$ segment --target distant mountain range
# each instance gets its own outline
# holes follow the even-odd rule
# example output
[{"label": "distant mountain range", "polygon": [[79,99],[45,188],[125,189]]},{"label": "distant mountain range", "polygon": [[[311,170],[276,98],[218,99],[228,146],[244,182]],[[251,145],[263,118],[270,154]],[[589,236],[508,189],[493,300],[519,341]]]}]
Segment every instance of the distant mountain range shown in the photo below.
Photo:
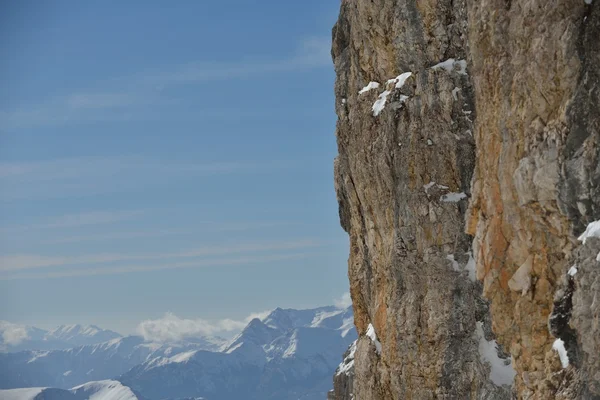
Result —
[{"label": "distant mountain range", "polygon": [[90,399],[107,400],[144,400],[144,398],[119,382],[112,380],[106,380],[102,381],[92,382],[69,389],[47,388],[24,388],[4,390],[0,390],[0,399],[5,400],[86,400]]},{"label": "distant mountain range", "polygon": [[5,352],[13,352],[25,350],[51,350],[66,349],[79,346],[99,343],[122,337],[117,333],[109,330],[105,330],[93,325],[84,326],[82,325],[64,325],[50,331],[32,327],[15,324],[4,321],[0,321],[0,351]]},{"label": "distant mountain range", "polygon": [[[331,378],[348,346],[356,339],[351,308],[323,307],[309,310],[276,309],[263,319],[253,319],[237,336],[226,342],[219,338],[201,337],[177,343],[151,343],[138,336],[119,337],[100,343],[82,345],[68,349],[39,351],[33,350],[0,354],[0,389],[39,387],[62,389],[61,396],[53,394],[57,400],[70,399],[75,397],[60,397],[74,394],[75,386],[87,383],[93,386],[95,381],[114,379],[135,394],[136,398],[144,398],[148,400],[198,398],[209,400],[250,400],[325,399],[332,385]],[[82,327],[70,329],[64,327],[52,336],[66,340],[83,340],[76,337],[79,333],[88,338],[92,331],[107,332],[95,327]],[[0,399],[8,398],[5,391],[0,391]],[[27,397],[11,397],[11,399],[27,399]]]}]

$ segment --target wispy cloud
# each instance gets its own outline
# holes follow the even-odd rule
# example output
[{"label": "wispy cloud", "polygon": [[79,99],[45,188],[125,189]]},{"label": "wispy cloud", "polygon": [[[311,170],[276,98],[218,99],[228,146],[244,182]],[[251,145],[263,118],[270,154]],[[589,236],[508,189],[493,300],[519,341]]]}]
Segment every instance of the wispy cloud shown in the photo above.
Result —
[{"label": "wispy cloud", "polygon": [[199,268],[204,267],[217,267],[247,265],[251,264],[275,262],[289,260],[296,260],[306,258],[315,254],[308,252],[303,252],[299,253],[290,253],[271,255],[250,256],[246,255],[235,258],[228,258],[208,259],[177,263],[171,263],[156,265],[141,265],[108,267],[104,266],[93,268],[63,270],[51,272],[27,273],[23,273],[0,275],[0,280],[52,279],[57,278],[108,275],[112,275],[141,272],[149,272],[162,270],[181,269]]},{"label": "wispy cloud", "polygon": [[92,211],[88,212],[67,214],[53,217],[49,217],[40,222],[29,224],[13,226],[7,226],[0,228],[0,234],[10,234],[18,232],[26,232],[49,229],[76,228],[87,226],[94,226],[113,223],[132,219],[143,214],[145,210],[120,210],[118,211]]},{"label": "wispy cloud", "polygon": [[258,75],[301,70],[328,66],[332,65],[330,53],[330,38],[312,37],[302,41],[292,56],[285,58],[256,61],[248,61],[242,60],[234,64],[229,63],[224,64],[201,62],[190,63],[172,70],[156,74],[141,75],[140,81],[147,84],[170,85],[201,83],[206,81],[240,79]]},{"label": "wispy cloud", "polygon": [[275,167],[284,167],[285,163],[276,161],[270,162],[265,161],[259,162],[223,161],[204,163],[185,162],[173,160],[158,160],[136,156],[123,156],[119,157],[81,157],[39,161],[0,163],[0,200],[10,201],[33,198],[57,198],[75,195],[79,196],[94,195],[104,193],[128,191],[138,187],[154,187],[169,181],[173,178],[193,178],[232,174],[248,174],[271,170]]},{"label": "wispy cloud", "polygon": [[268,58],[255,57],[251,60],[243,59],[234,63],[218,63],[202,61],[191,62],[184,65],[177,65],[163,71],[141,71],[134,75],[112,79],[106,82],[98,82],[99,90],[84,90],[64,96],[49,99],[42,103],[24,108],[0,110],[0,127],[7,129],[16,129],[25,127],[56,126],[84,120],[88,121],[129,119],[141,109],[148,106],[157,106],[173,103],[173,99],[168,99],[162,95],[163,90],[172,86],[198,84],[205,82],[219,80],[236,80],[276,73],[289,73],[297,71],[331,66],[331,58],[329,53],[330,39],[322,37],[309,37],[300,42],[293,54],[279,58]]},{"label": "wispy cloud", "polygon": [[349,292],[346,292],[339,298],[334,299],[334,305],[339,308],[346,308],[353,304],[352,303],[351,297]]},{"label": "wispy cloud", "polygon": [[103,177],[114,177],[124,173],[128,174],[143,173],[156,175],[189,173],[207,175],[228,173],[255,168],[259,165],[240,162],[189,163],[172,160],[154,160],[143,157],[129,156],[121,157],[82,157],[68,158],[40,161],[18,162],[6,162],[0,163],[0,179],[7,180],[17,180],[23,182],[46,181],[68,180],[84,176],[88,179]]},{"label": "wispy cloud", "polygon": [[309,239],[292,241],[268,243],[250,243],[226,246],[210,246],[177,252],[141,254],[102,254],[79,256],[47,256],[27,254],[15,255],[0,255],[0,272],[14,271],[47,267],[60,267],[72,265],[86,265],[130,261],[140,261],[189,258],[246,253],[269,252],[313,248],[323,246],[319,241]]},{"label": "wispy cloud", "polygon": [[28,330],[26,326],[19,324],[12,323],[5,321],[0,321],[0,334],[2,337],[2,343],[0,343],[0,348],[2,344],[13,346],[19,345],[22,341],[29,339]]},{"label": "wispy cloud", "polygon": [[115,231],[106,233],[90,234],[79,234],[79,235],[56,237],[56,236],[47,238],[43,243],[54,244],[79,243],[83,242],[106,241],[122,240],[127,239],[152,238],[179,235],[185,235],[193,232],[190,230],[168,229],[168,230],[161,229],[156,230],[144,231],[125,231],[127,232]]},{"label": "wispy cloud", "polygon": [[155,342],[176,342],[201,336],[212,336],[242,330],[252,319],[257,318],[262,319],[266,318],[271,311],[266,311],[258,313],[254,313],[242,320],[224,319],[213,321],[202,319],[189,319],[181,318],[172,313],[166,313],[162,318],[142,321],[137,328],[137,333],[145,338],[145,340]]},{"label": "wispy cloud", "polygon": [[[113,231],[104,233],[88,234],[82,234],[66,236],[58,236],[54,235],[44,240],[43,243],[50,244],[63,244],[72,243],[109,241],[131,239],[164,237],[169,236],[176,236],[196,234],[203,231],[218,232],[238,232],[262,230],[284,226],[299,225],[299,223],[295,223],[288,221],[271,221],[257,222],[196,222],[193,229],[159,229],[139,231]],[[20,227],[22,229],[27,227]]]}]

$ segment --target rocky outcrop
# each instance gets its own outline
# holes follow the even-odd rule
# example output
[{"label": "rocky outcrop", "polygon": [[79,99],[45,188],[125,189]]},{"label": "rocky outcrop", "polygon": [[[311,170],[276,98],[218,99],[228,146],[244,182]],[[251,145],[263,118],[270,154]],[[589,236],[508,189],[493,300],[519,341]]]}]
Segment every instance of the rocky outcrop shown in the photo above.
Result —
[{"label": "rocky outcrop", "polygon": [[[349,276],[356,326],[360,336],[355,349],[353,379],[337,378],[332,399],[382,399],[415,399],[594,398],[600,396],[599,281],[594,237],[583,246],[576,238],[591,222],[600,219],[600,145],[600,6],[587,0],[518,0],[344,0],[333,33],[338,154],[335,163],[335,181],[341,224],[350,237]],[[576,275],[566,273],[575,264],[580,266]],[[571,357],[568,366],[561,362],[560,355]]]}]

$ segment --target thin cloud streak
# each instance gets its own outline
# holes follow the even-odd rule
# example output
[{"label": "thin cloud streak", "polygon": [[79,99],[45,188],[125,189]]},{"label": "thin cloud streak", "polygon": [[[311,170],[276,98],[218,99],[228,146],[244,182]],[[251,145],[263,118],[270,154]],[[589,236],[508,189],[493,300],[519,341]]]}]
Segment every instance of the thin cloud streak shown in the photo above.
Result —
[{"label": "thin cloud streak", "polygon": [[191,234],[192,230],[158,230],[154,231],[141,231],[119,232],[114,232],[99,234],[82,235],[59,237],[51,238],[42,242],[48,244],[58,244],[75,243],[101,241],[108,241],[128,239],[149,238]]},{"label": "thin cloud streak", "polygon": [[166,264],[150,266],[132,266],[101,268],[78,270],[70,270],[42,273],[32,273],[0,276],[0,281],[36,279],[50,279],[72,277],[94,276],[107,275],[113,275],[140,272],[148,272],[164,270],[197,268],[201,267],[232,266],[259,263],[264,263],[277,261],[294,260],[306,258],[316,253],[293,253],[287,254],[249,257],[247,256],[235,258],[204,260],[172,264]]},{"label": "thin cloud streak", "polygon": [[123,157],[82,157],[58,159],[45,161],[40,161],[5,163],[0,163],[0,179],[7,182],[14,181],[25,183],[44,181],[66,181],[83,177],[90,179],[105,177],[113,178],[124,173],[130,174],[134,173],[157,174],[180,174],[184,173],[202,175],[211,175],[229,173],[256,168],[264,164],[237,162],[186,163],[169,160],[154,160],[141,157],[125,156]]},{"label": "thin cloud streak", "polygon": [[196,163],[171,160],[156,160],[143,157],[125,156],[121,157],[83,157],[41,161],[0,163],[0,186],[3,190],[0,196],[0,201],[10,201],[34,198],[56,198],[72,196],[84,196],[132,190],[138,187],[146,187],[159,186],[176,178],[191,178],[239,174],[250,174],[263,172],[285,167],[290,162],[278,161],[242,162],[238,161],[228,162],[224,161],[204,163]]},{"label": "thin cloud streak", "polygon": [[26,232],[38,230],[55,229],[78,228],[88,226],[94,226],[106,224],[110,224],[126,220],[131,220],[145,213],[145,210],[123,210],[119,211],[93,211],[89,212],[68,214],[60,216],[48,218],[45,222],[31,224],[27,225],[7,226],[0,228],[0,234],[8,235],[18,232]]},{"label": "thin cloud streak", "polygon": [[230,254],[301,249],[320,247],[322,243],[309,239],[276,243],[250,243],[232,246],[219,246],[207,247],[185,251],[157,254],[139,254],[135,255],[121,254],[100,254],[96,255],[68,257],[44,256],[27,254],[21,255],[6,255],[0,256],[0,270],[5,272],[39,268],[60,267],[79,264],[84,265],[128,261],[139,261],[201,257]]},{"label": "thin cloud streak", "polygon": [[151,106],[170,104],[174,101],[167,99],[160,94],[165,88],[178,85],[198,84],[208,81],[242,79],[264,74],[283,73],[325,67],[332,67],[330,52],[330,38],[310,37],[301,42],[293,55],[284,58],[258,61],[248,61],[242,60],[236,63],[219,64],[202,62],[195,62],[175,67],[168,71],[160,72],[141,72],[133,76],[117,78],[104,82],[98,82],[98,86],[105,88],[107,85],[126,89],[111,91],[104,90],[74,93],[66,96],[56,98],[32,107],[9,110],[0,110],[0,128],[13,129],[54,125],[63,125],[82,120],[125,118],[132,112]]},{"label": "thin cloud streak", "polygon": [[43,243],[50,244],[64,244],[71,243],[111,241],[116,240],[160,237],[190,235],[199,233],[199,232],[208,230],[212,232],[238,232],[260,230],[285,226],[300,225],[296,222],[284,221],[277,221],[275,222],[238,222],[234,223],[222,222],[199,222],[195,225],[197,229],[192,230],[190,229],[161,229],[150,231],[109,232],[109,233],[55,237],[44,240]]}]

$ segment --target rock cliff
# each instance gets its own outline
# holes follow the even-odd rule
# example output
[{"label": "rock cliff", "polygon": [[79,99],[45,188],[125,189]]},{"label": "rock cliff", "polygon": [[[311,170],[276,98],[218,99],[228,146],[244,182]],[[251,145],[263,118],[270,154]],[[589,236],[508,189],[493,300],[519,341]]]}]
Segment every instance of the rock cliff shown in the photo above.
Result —
[{"label": "rock cliff", "polygon": [[577,238],[600,217],[600,5],[588,0],[343,0],[333,35],[332,53],[337,77],[335,82],[338,154],[334,167],[340,220],[350,239],[348,273],[358,335],[351,361],[347,357],[335,377],[331,399],[545,399],[600,398],[600,241],[593,232],[587,240]]}]

